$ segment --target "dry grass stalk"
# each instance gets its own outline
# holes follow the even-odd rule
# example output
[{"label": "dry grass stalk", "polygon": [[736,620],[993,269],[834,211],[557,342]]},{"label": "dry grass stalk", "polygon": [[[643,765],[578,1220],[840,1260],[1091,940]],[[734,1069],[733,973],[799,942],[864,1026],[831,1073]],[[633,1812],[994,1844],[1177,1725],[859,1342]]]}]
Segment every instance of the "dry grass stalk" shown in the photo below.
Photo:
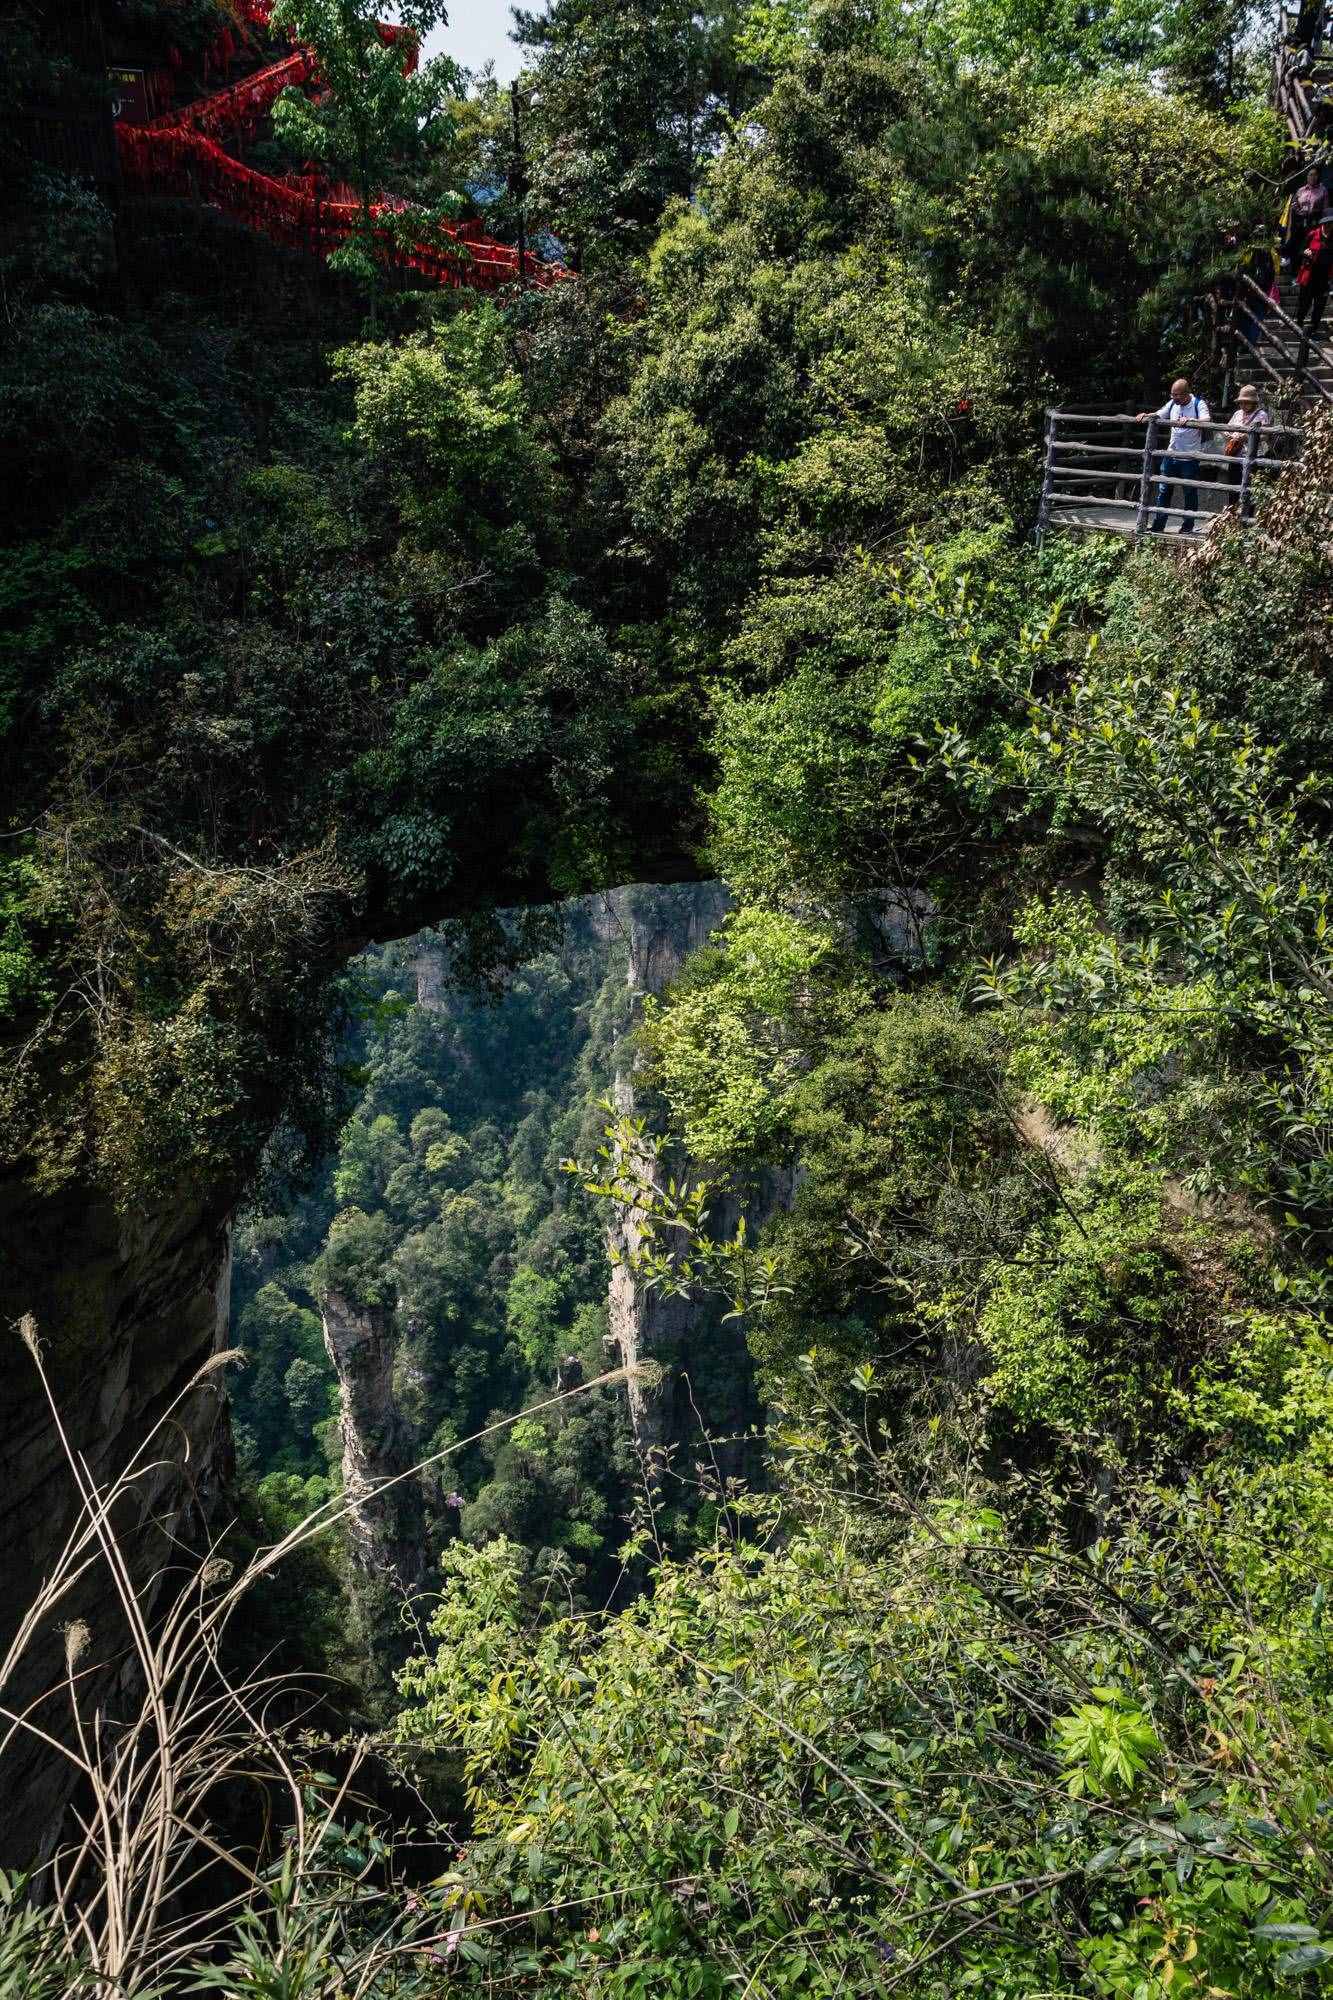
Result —
[{"label": "dry grass stalk", "polygon": [[[117,1507],[167,1466],[177,1410],[198,1387],[238,1355],[216,1354],[188,1382],[116,1479],[99,1488],[68,1437],[44,1362],[36,1324],[26,1315],[18,1330],[36,1366],[80,1504],[74,1527],[0,1664],[0,1758],[20,1733],[34,1738],[76,1774],[75,1834],[53,1855],[44,1883],[69,1970],[68,1984],[43,1990],[94,1995],[100,2000],[158,1991],[223,1948],[247,1913],[281,1917],[272,1927],[273,1960],[310,1949],[313,1923],[325,1922],[333,1905],[321,1853],[348,1802],[366,1745],[354,1747],[337,1792],[314,1811],[292,1720],[302,1692],[290,1676],[255,1671],[230,1677],[221,1660],[225,1630],[250,1589],[289,1555],[341,1525],[351,1508],[339,1494],[237,1569],[213,1546],[156,1619],[146,1613],[164,1573],[137,1587],[114,1522]],[[93,1696],[107,1680],[106,1638],[76,1616],[64,1626],[64,1690],[70,1721],[67,1739],[45,1723],[46,1695],[17,1712],[3,1700],[18,1665],[96,1564],[106,1567],[128,1635],[128,1651],[140,1697],[124,1720],[110,1718]],[[210,1821],[222,1788],[243,1782],[268,1788],[274,1822],[287,1828],[281,1911],[270,1879],[218,1840]],[[335,1912],[325,1940],[340,1993],[365,1997],[380,1972],[401,1963],[407,1943],[396,1909],[371,1940],[352,1941]],[[373,1489],[381,1492],[517,1420],[517,1414],[445,1449]],[[205,1915],[190,1914],[187,1892],[212,1869],[230,1874],[232,1890],[219,1896],[211,1884]],[[625,1378],[616,1369],[536,1405],[537,1412]]]}]

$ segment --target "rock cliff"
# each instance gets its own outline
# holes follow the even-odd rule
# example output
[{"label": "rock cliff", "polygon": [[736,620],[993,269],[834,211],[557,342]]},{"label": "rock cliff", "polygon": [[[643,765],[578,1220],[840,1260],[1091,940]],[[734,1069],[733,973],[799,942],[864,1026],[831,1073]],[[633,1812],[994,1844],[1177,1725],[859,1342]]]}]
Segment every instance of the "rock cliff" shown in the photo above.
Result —
[{"label": "rock cliff", "polygon": [[[166,1410],[228,1338],[229,1206],[221,1192],[205,1203],[183,1188],[172,1203],[126,1216],[76,1188],[51,1196],[0,1189],[0,1577],[0,1656],[42,1577],[50,1573],[77,1513],[77,1493],[32,1363],[13,1329],[23,1313],[36,1319],[71,1446],[103,1486],[136,1456]],[[420,1485],[412,1480],[377,1499],[375,1485],[409,1462],[413,1442],[395,1408],[393,1317],[334,1295],[324,1301],[325,1339],[342,1387],[344,1475],[354,1506],[348,1547],[366,1603],[378,1594],[384,1608],[420,1580]],[[626,1362],[661,1361],[661,1381],[631,1384],[632,1418],[644,1446],[667,1445],[698,1433],[697,1406],[710,1430],[736,1429],[754,1419],[736,1327],[719,1328],[712,1306],[645,1294],[622,1269],[611,1286],[612,1326]],[[151,1612],[165,1586],[164,1564],[173,1544],[202,1535],[231,1466],[224,1378],[216,1374],[186,1393],[121,1524],[127,1562],[141,1601]],[[583,908],[600,936],[626,944],[631,999],[661,990],[721,919],[727,898],[718,885],[628,888],[590,899]],[[50,1846],[71,1791],[68,1766],[49,1748],[17,1735],[0,1756],[0,1865],[26,1866]],[[108,1577],[96,1570],[66,1603],[3,1694],[5,1706],[21,1710],[61,1681],[63,1625],[84,1618],[105,1666],[96,1691],[114,1709],[122,1656],[118,1613]],[[441,967],[426,953],[414,966],[422,1006],[441,1005]],[[633,1108],[636,1080],[627,1064],[614,1080],[616,1103]]]},{"label": "rock cliff", "polygon": [[394,1381],[397,1346],[393,1308],[361,1305],[334,1291],[321,1300],[325,1346],[337,1375],[341,1394],[342,1465],[344,1490],[349,1507],[348,1547],[361,1584],[392,1596],[411,1591],[419,1585],[424,1565],[420,1480],[411,1477],[382,1492],[383,1484],[412,1465],[414,1439],[400,1412]]},{"label": "rock cliff", "polygon": [[[628,1371],[628,1397],[636,1441],[649,1455],[683,1447],[697,1453],[708,1436],[707,1461],[725,1476],[742,1474],[750,1467],[746,1436],[761,1419],[740,1322],[724,1320],[722,1304],[710,1298],[673,1296],[639,1283],[633,1272],[634,1255],[642,1243],[642,1217],[631,1209],[610,1227],[610,1246],[617,1255],[609,1284],[609,1322],[611,1347]],[[645,997],[661,993],[679,973],[687,957],[715,931],[729,908],[728,894],[719,883],[635,887],[604,898],[604,924],[617,930],[627,945],[627,978],[636,1015]],[[719,1238],[734,1234],[742,1215],[752,1232],[791,1197],[790,1176],[770,1171],[746,1195],[718,1201],[711,1222]],[[631,1045],[614,1078],[613,1101],[622,1116],[636,1116],[642,1110]]]}]

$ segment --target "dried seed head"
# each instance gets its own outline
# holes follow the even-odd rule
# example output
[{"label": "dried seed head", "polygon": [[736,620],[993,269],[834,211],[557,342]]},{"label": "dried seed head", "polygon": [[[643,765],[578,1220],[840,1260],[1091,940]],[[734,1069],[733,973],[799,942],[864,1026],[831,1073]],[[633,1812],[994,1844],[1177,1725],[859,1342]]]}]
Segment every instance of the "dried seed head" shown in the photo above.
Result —
[{"label": "dried seed head", "polygon": [[205,1563],[200,1574],[201,1585],[205,1588],[228,1581],[233,1573],[233,1564],[228,1559],[213,1557]]},{"label": "dried seed head", "polygon": [[248,1357],[244,1349],[233,1348],[220,1351],[208,1359],[198,1371],[195,1380],[200,1381],[226,1367],[233,1364],[240,1366],[246,1365]]},{"label": "dried seed head", "polygon": [[91,1633],[88,1624],[81,1619],[73,1621],[64,1627],[66,1671],[72,1673],[78,1661],[86,1651],[91,1642]]},{"label": "dried seed head", "polygon": [[21,1338],[35,1359],[40,1363],[41,1357],[41,1350],[36,1321],[32,1314],[23,1314],[18,1323],[18,1330]]}]

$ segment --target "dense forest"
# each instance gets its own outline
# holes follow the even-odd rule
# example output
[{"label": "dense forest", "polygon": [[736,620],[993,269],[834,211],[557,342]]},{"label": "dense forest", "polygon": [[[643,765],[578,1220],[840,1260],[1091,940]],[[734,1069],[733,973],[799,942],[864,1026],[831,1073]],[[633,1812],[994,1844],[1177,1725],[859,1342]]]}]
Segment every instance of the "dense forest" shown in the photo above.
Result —
[{"label": "dense forest", "polygon": [[[581,952],[542,955],[516,974],[498,1004],[438,997],[419,1006],[402,996],[412,970],[396,947],[357,967],[372,1009],[353,1070],[365,1086],[316,1185],[292,1206],[283,1184],[241,1219],[235,1253],[232,1326],[252,1361],[233,1389],[234,1432],[240,1459],[259,1474],[259,1497],[268,1507],[304,1509],[327,1497],[329,1460],[338,1456],[336,1378],[323,1341],[316,1302],[329,1289],[372,1307],[392,1298],[412,1333],[402,1359],[418,1400],[410,1416],[429,1453],[482,1429],[493,1408],[514,1409],[530,1385],[548,1383],[566,1352],[579,1352],[590,1374],[601,1372],[606,1329],[604,1247],[593,1206],[562,1171],[560,1162],[601,1139],[592,1074],[608,1089],[619,980],[586,941]],[[524,1536],[523,1511],[537,1500],[488,1492],[482,1505],[489,1530]],[[598,1537],[569,1523],[570,1544],[598,1547]],[[551,1526],[560,1508],[543,1507],[531,1523]],[[466,1460],[449,1486],[464,1484]]]},{"label": "dense forest", "polygon": [[[630,1021],[625,958],[594,921],[600,907],[569,906],[555,948],[528,961],[494,1001],[447,990],[445,949],[430,938],[375,954],[357,964],[355,1020],[344,1031],[343,1061],[359,1095],[336,1148],[297,1196],[289,1178],[273,1170],[239,1223],[234,1253],[231,1336],[249,1360],[232,1393],[235,1449],[269,1530],[290,1527],[337,1490],[343,1459],[338,1373],[324,1338],[320,1307],[332,1292],[347,1309],[394,1315],[392,1400],[402,1462],[452,1451],[412,1521],[414,1578],[453,1540],[509,1539],[526,1548],[537,1567],[560,1567],[600,1605],[622,1580],[616,1562],[637,1461],[621,1397],[591,1388],[572,1409],[501,1425],[479,1444],[463,1444],[552,1390],[560,1366],[590,1380],[605,1371],[608,1326],[605,1231],[595,1205],[562,1163],[600,1143],[618,1038]],[[357,1576],[332,1574],[324,1585],[335,1611],[360,1617],[354,1647],[335,1618],[327,1634],[327,1657],[372,1704],[384,1693],[401,1630],[396,1601],[375,1601]]]},{"label": "dense forest", "polygon": [[[525,66],[514,94],[415,48],[446,16],[440,0],[404,0],[388,33],[365,0],[0,0],[0,537],[0,1565],[0,1995],[393,2000],[458,1992],[630,2000],[1270,1999],[1333,1992],[1333,948],[1331,419],[1309,412],[1300,461],[1193,543],[1035,533],[1045,409],[1153,410],[1181,374],[1221,404],[1214,303],[1241,246],[1267,242],[1290,162],[1267,96],[1279,21],[1242,0],[555,0],[513,16]],[[294,61],[208,153],[174,118]],[[286,238],[271,217],[329,209],[338,241]],[[170,187],[129,172],[147,142],[176,161]]]}]

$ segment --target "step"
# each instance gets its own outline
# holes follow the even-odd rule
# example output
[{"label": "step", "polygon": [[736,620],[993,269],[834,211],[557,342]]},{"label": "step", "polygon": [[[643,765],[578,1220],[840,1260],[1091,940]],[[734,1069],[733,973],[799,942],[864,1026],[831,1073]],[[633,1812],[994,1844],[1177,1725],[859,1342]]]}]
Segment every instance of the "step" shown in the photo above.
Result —
[{"label": "step", "polygon": [[[1253,342],[1251,350],[1264,360],[1279,368],[1286,367],[1294,368],[1296,356],[1273,342]],[[1333,359],[1312,352],[1307,361],[1305,372],[1320,376],[1333,376]]]},{"label": "step", "polygon": [[1284,357],[1265,357],[1272,375],[1282,380],[1294,379],[1297,375],[1333,387],[1333,371],[1326,365],[1310,364],[1298,371],[1295,362]]}]

